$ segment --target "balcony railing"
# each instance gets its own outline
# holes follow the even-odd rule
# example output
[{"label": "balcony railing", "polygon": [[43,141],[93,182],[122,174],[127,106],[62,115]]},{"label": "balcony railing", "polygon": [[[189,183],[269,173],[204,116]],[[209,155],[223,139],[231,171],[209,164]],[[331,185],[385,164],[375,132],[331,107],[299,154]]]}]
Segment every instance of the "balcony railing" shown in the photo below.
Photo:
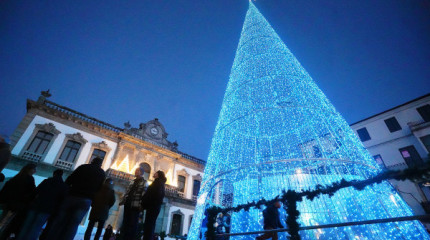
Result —
[{"label": "balcony railing", "polygon": [[41,161],[42,159],[42,155],[34,153],[27,151],[25,151],[22,156],[22,158],[28,161],[35,162],[36,162],[36,163]]},{"label": "balcony railing", "polygon": [[119,179],[128,181],[132,181],[135,178],[134,175],[120,171],[113,169],[109,168],[106,172],[107,177]]},{"label": "balcony railing", "polygon": [[69,162],[61,160],[57,160],[57,162],[55,164],[56,167],[66,170],[71,170],[72,166],[73,166],[73,162]]},{"label": "balcony railing", "polygon": [[57,104],[48,100],[45,100],[44,105],[50,108],[67,114],[85,121],[93,124],[107,129],[116,132],[121,132],[123,129],[97,119],[78,112],[72,109]]}]

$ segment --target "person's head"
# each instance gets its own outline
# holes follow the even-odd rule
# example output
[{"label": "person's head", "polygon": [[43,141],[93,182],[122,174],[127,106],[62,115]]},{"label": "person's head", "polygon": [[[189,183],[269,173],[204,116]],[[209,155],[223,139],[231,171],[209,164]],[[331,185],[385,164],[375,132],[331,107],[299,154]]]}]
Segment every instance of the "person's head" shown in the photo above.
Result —
[{"label": "person's head", "polygon": [[26,174],[32,176],[35,172],[36,174],[36,164],[30,163],[26,165],[20,170],[19,174],[21,175],[22,174]]},{"label": "person's head", "polygon": [[154,179],[159,179],[163,181],[164,182],[167,180],[163,171],[159,170],[160,171],[156,171],[153,176]]},{"label": "person's head", "polygon": [[97,165],[97,166],[101,167],[102,165],[103,159],[102,159],[98,157],[94,158],[91,162],[91,164]]},{"label": "person's head", "polygon": [[104,184],[104,185],[109,187],[113,187],[113,179],[111,178],[106,178]]},{"label": "person's head", "polygon": [[62,177],[63,175],[63,170],[59,169],[55,170],[53,173],[53,177]]},{"label": "person's head", "polygon": [[281,202],[279,201],[277,201],[272,204],[277,208],[281,208]]},{"label": "person's head", "polygon": [[112,226],[109,224],[108,223],[107,229],[112,229]]},{"label": "person's head", "polygon": [[144,169],[140,167],[136,168],[135,172],[135,176],[136,178],[140,178],[143,177],[144,171]]}]

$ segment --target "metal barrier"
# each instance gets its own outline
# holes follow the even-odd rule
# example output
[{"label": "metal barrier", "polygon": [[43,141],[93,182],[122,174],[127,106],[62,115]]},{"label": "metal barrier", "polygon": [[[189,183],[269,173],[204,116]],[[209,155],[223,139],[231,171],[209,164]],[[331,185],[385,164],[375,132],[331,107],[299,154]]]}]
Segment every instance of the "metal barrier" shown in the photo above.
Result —
[{"label": "metal barrier", "polygon": [[[400,217],[393,218],[379,219],[369,220],[350,222],[331,224],[320,225],[310,226],[299,227],[299,230],[309,230],[329,228],[342,227],[360,225],[374,224],[378,223],[399,222],[403,221],[422,220],[430,220],[430,215],[418,215],[414,216]],[[226,236],[252,235],[275,232],[287,232],[288,230],[287,228],[283,228],[281,229],[277,229],[257,231],[252,232],[238,233],[233,233],[217,234],[215,235],[221,237]]]}]

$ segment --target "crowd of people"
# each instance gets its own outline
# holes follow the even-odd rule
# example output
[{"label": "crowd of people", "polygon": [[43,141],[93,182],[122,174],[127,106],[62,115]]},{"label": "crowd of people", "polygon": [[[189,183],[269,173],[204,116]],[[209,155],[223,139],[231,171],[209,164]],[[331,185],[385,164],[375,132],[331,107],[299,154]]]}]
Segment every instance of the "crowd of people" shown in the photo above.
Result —
[{"label": "crowd of people", "polygon": [[[101,236],[104,226],[109,214],[109,209],[115,204],[115,196],[113,180],[105,177],[105,171],[101,168],[103,159],[95,158],[88,164],[84,164],[76,168],[63,182],[63,171],[59,169],[54,171],[52,177],[44,180],[36,187],[33,175],[36,171],[37,165],[32,163],[26,165],[13,177],[6,182],[0,192],[0,204],[2,212],[0,218],[0,240],[14,239],[19,240],[73,240],[77,232],[79,225],[91,207],[88,226],[84,236],[84,240],[90,240],[94,226],[97,222],[97,228],[94,239],[98,240]],[[153,176],[154,180],[149,186],[143,176],[144,170],[138,167],[135,173],[135,178],[128,187],[124,196],[120,201],[120,205],[124,205],[123,223],[119,231],[115,234],[111,225],[107,226],[102,240],[110,240],[114,239],[127,240],[138,239],[138,227],[139,215],[146,210],[144,225],[143,240],[153,240],[156,220],[160,211],[165,193],[165,186],[166,178],[164,172],[160,171],[155,172]],[[0,181],[4,181],[4,176],[1,172],[9,161],[11,156],[8,144],[0,137]]]}]

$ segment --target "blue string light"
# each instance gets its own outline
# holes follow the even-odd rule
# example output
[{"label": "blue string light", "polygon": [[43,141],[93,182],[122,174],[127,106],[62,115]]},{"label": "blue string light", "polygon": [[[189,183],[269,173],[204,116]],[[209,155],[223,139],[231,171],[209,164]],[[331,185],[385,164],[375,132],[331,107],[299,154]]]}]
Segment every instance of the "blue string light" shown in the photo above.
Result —
[{"label": "blue string light", "polygon": [[[193,220],[188,236],[189,240],[198,240],[201,231],[205,208],[215,205],[227,207],[257,201],[262,198],[271,199],[281,194],[282,190],[292,189],[297,190],[314,189],[317,184],[328,185],[343,178],[347,180],[359,180],[366,179],[382,171],[343,118],[337,111],[254,5],[250,2],[217,125],[215,131]],[[411,209],[388,182],[359,191],[349,188],[338,191],[333,197],[324,196],[311,201],[305,200],[297,205],[301,213],[299,223],[304,226],[356,221],[413,215]],[[302,239],[391,239],[430,239],[422,224],[416,220],[408,222],[390,223],[304,231],[300,232]],[[231,214],[231,232],[245,232],[262,230],[262,212],[258,208]],[[229,239],[255,239],[255,236],[233,236]],[[280,239],[285,239],[285,233],[281,233]]]}]

